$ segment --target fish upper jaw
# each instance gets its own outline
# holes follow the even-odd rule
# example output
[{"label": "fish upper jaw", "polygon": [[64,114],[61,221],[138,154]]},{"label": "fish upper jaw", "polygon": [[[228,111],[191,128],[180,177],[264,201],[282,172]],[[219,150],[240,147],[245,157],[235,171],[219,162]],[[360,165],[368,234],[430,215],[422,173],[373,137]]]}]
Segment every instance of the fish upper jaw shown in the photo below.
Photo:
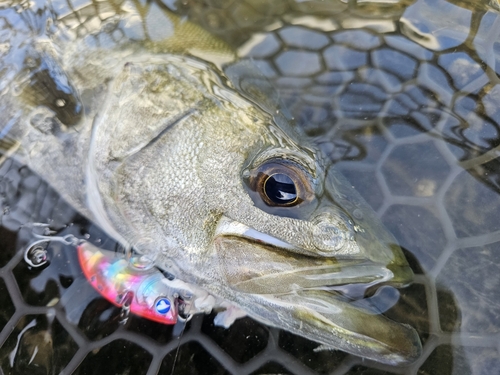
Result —
[{"label": "fish upper jaw", "polygon": [[[363,256],[363,249],[355,247],[357,243],[351,244],[352,252],[348,253],[341,251],[336,254],[332,251],[329,256],[321,252],[314,255],[298,246],[266,233],[257,230],[226,216],[222,216],[215,230],[214,239],[218,262],[222,273],[231,287],[240,291],[250,293],[284,293],[304,289],[332,287],[349,284],[363,284],[368,288],[377,284],[386,284],[398,286],[406,285],[413,278],[413,273],[407,264],[399,265],[374,260]],[[326,240],[324,234],[321,241]],[[317,233],[313,227],[312,233]]]},{"label": "fish upper jaw", "polygon": [[215,237],[224,236],[235,236],[249,239],[257,242],[261,242],[271,246],[274,246],[279,248],[292,250],[296,247],[288,243],[270,235],[258,231],[242,223],[233,220],[223,215],[215,231]]}]

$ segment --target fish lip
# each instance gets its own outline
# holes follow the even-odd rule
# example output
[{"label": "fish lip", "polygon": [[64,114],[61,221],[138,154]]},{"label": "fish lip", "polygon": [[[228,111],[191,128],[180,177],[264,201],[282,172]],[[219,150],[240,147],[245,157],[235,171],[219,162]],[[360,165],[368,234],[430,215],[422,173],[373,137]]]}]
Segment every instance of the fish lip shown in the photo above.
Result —
[{"label": "fish lip", "polygon": [[250,240],[270,246],[287,250],[298,250],[296,246],[265,233],[256,230],[244,224],[231,219],[226,216],[222,216],[215,231],[215,238],[225,236],[223,237],[230,236],[240,237],[244,239]]},{"label": "fish lip", "polygon": [[[277,290],[270,287],[269,292],[276,293],[287,293],[300,290],[321,290],[327,292],[343,290],[341,293],[357,299],[362,298],[364,293],[369,289],[375,289],[379,286],[386,285],[397,287],[405,286],[407,283],[402,282],[398,276],[401,267],[394,268],[384,263],[378,263],[363,257],[354,256],[347,258],[343,257],[339,258],[333,257],[329,259],[335,259],[336,265],[328,264],[308,266],[296,265],[291,271],[272,273],[250,277],[246,280],[236,281],[237,280],[228,281],[231,286],[239,291],[252,293],[250,284],[265,283],[277,277],[292,277],[299,281],[295,283],[287,290]],[[269,254],[284,252],[296,258],[301,257],[315,259],[319,262],[329,260],[320,254],[316,257],[305,255],[303,250],[294,245],[270,235],[256,230],[242,223],[223,215],[215,229],[214,238],[217,247],[222,242],[231,240],[266,249]],[[349,294],[344,291],[350,288],[342,288],[342,286],[356,285]],[[403,274],[408,270],[412,274],[410,267],[404,267]],[[288,284],[284,281],[280,287],[284,288]]]}]

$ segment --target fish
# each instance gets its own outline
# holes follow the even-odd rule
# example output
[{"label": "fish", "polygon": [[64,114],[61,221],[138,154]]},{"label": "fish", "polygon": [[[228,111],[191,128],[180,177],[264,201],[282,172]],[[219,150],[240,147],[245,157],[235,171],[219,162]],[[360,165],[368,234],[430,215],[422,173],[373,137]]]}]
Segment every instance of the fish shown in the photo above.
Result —
[{"label": "fish", "polygon": [[[422,349],[417,331],[406,324],[395,322],[359,301],[381,286],[404,287],[412,283],[413,273],[395,238],[386,230],[374,212],[335,167],[331,160],[293,125],[295,119],[281,103],[275,90],[249,61],[232,60],[227,50],[210,60],[183,41],[186,32],[190,41],[213,39],[196,37],[202,30],[177,21],[172,14],[172,25],[183,29],[152,46],[122,45],[109,50],[84,48],[85,39],[66,45],[66,50],[42,38],[23,45],[24,66],[11,81],[12,91],[1,95],[0,106],[6,115],[0,124],[0,148],[6,156],[16,158],[44,178],[63,198],[125,247],[148,258],[157,269],[174,276],[185,289],[194,293],[193,313],[209,311],[211,307],[225,308],[229,314],[217,320],[227,326],[243,311],[261,323],[277,327],[317,342],[322,348],[337,349],[382,363],[402,365],[417,361]],[[124,270],[110,274],[96,270],[98,264],[125,268],[123,261],[109,262],[100,250],[82,244],[77,250],[89,283],[102,292]],[[103,292],[118,305],[134,306],[134,312],[156,319],[133,303],[139,294],[119,294],[114,286]],[[176,320],[178,312],[172,290],[168,299],[149,302],[148,308],[159,306],[169,324]],[[160,277],[154,271],[137,277]],[[92,256],[101,261],[93,264]]]}]

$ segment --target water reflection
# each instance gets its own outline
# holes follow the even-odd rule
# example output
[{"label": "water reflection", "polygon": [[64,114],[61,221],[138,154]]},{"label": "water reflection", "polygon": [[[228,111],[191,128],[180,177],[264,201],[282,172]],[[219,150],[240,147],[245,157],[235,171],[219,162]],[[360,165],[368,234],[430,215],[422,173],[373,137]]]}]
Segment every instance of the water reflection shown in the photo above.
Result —
[{"label": "water reflection", "polygon": [[[349,9],[342,3],[334,3],[325,9],[313,2],[307,3],[307,17],[302,16],[306,5],[282,2],[277,7],[247,13],[246,22],[241,22],[235,17],[249,4],[236,2],[219,8],[200,1],[191,1],[178,11],[186,14],[237,49],[241,58],[252,58],[262,71],[279,88],[284,100],[291,109],[301,126],[320,140],[336,159],[364,159],[365,153],[362,146],[354,140],[367,132],[376,133],[387,131],[396,138],[406,137],[422,132],[445,141],[457,159],[477,177],[498,191],[498,169],[494,161],[498,145],[498,113],[495,104],[498,95],[495,44],[499,31],[497,14],[483,4],[462,2],[458,5],[444,1],[435,2],[417,1],[405,8],[394,6],[380,16],[382,23],[376,24],[377,8],[375,4],[362,3]],[[228,19],[226,23],[213,20]]]},{"label": "water reflection", "polygon": [[[219,38],[227,68],[232,66],[231,58],[250,59],[275,86],[300,127],[334,159],[357,190],[365,197],[408,253],[412,267],[418,275],[415,283],[403,291],[399,303],[386,314],[398,321],[407,319],[418,331],[424,344],[424,357],[408,371],[429,374],[493,373],[499,366],[498,340],[500,333],[499,279],[496,275],[499,266],[500,230],[497,218],[500,201],[499,128],[500,120],[498,75],[500,20],[493,5],[474,1],[402,1],[393,5],[365,2],[234,1],[102,2],[57,0],[50,3],[13,2],[0,9],[0,93],[5,96],[17,74],[40,75],[40,85],[64,80],[64,73],[47,81],[43,75],[43,60],[35,59],[36,67],[29,67],[26,43],[33,35],[50,35],[55,40],[84,40],[88,48],[113,47],[130,40],[149,42],[160,50],[171,47],[154,44],[174,31],[160,26],[167,8],[195,22]],[[187,339],[177,355],[174,349],[180,343],[167,332],[160,333],[146,323],[132,322],[130,329],[121,331],[116,319],[117,312],[90,289],[86,300],[75,269],[62,272],[57,263],[35,275],[28,273],[24,264],[11,261],[17,252],[31,239],[25,223],[56,220],[55,228],[74,221],[74,213],[32,174],[9,161],[0,166],[0,202],[2,206],[0,236],[2,275],[9,291],[18,284],[21,294],[12,296],[16,312],[7,300],[2,311],[2,368],[6,374],[35,365],[45,373],[63,368],[78,369],[78,359],[87,358],[77,371],[90,374],[93,359],[132,353],[143,370],[151,364],[151,352],[159,357],[153,365],[167,373],[176,358],[178,371],[218,372],[289,371],[293,373],[328,372],[336,368],[347,373],[403,373],[407,371],[374,364],[365,364],[340,352],[314,352],[308,342],[286,332],[267,331],[258,324],[250,330],[257,338],[251,348],[244,348],[237,358],[227,359],[228,345],[219,332],[211,329],[209,318]],[[77,95],[71,95],[47,106],[69,125],[79,116]],[[141,348],[122,340],[129,333],[170,343],[168,350],[141,341]],[[59,315],[68,323],[64,328],[47,320],[48,305],[55,299],[61,299]],[[38,342],[50,343],[44,346],[46,362],[29,362]],[[88,354],[85,338],[95,341],[115,337],[92,347],[97,353]],[[15,365],[8,360],[17,341],[19,345]],[[0,109],[14,118],[3,95]],[[259,356],[261,350],[274,358],[269,365]],[[36,318],[28,313],[32,307],[41,307]],[[55,335],[61,335],[63,344],[54,347]],[[76,360],[74,338],[80,348]],[[204,370],[200,365],[203,361],[212,361]],[[289,354],[299,360],[290,365]],[[77,301],[66,297],[75,294],[79,294]],[[132,369],[133,360],[122,366]],[[80,222],[75,229],[88,225]],[[111,364],[107,371],[117,371]]]}]

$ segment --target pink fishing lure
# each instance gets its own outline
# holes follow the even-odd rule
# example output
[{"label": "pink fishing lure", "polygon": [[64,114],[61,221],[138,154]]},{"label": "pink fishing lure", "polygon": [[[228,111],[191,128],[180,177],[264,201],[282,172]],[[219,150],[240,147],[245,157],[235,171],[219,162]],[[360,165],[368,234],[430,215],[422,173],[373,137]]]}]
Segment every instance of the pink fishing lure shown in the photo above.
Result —
[{"label": "pink fishing lure", "polygon": [[178,318],[175,292],[163,282],[165,278],[157,268],[142,269],[133,266],[130,261],[116,256],[114,253],[99,249],[86,241],[77,247],[79,260],[83,273],[92,286],[106,299],[118,307],[129,308],[131,313],[164,324],[175,324]]}]

